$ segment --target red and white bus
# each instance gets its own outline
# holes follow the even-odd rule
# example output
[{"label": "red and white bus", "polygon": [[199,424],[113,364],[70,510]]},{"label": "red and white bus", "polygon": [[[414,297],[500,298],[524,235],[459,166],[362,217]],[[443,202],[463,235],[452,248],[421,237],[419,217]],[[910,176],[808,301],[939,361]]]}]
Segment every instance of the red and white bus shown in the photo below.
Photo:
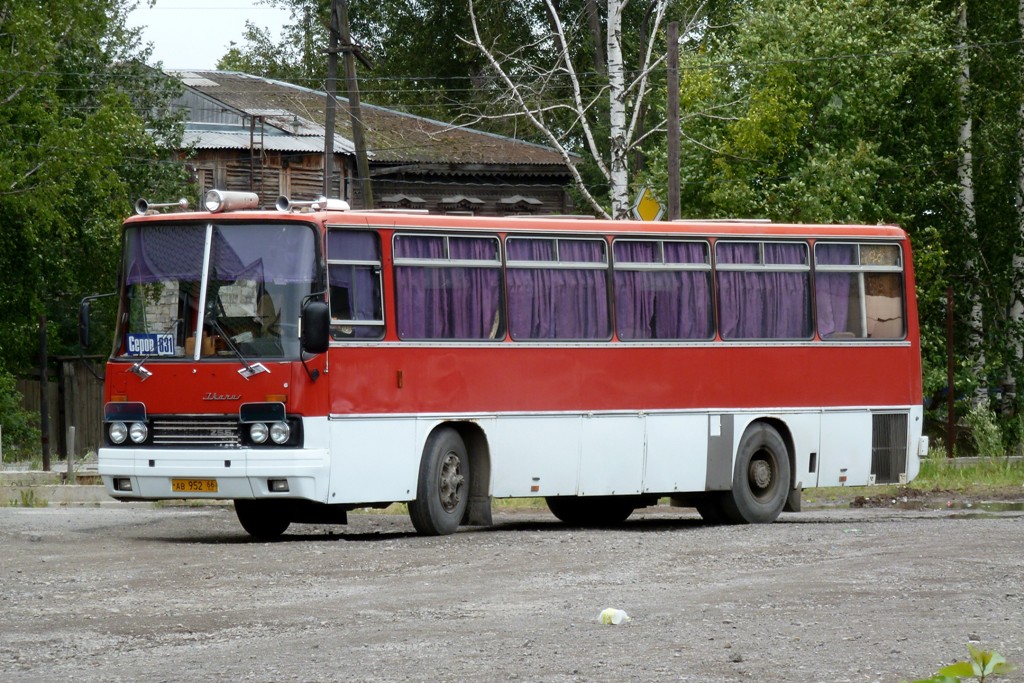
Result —
[{"label": "red and white bus", "polygon": [[420,534],[448,534],[462,524],[490,524],[493,498],[543,497],[557,518],[575,524],[613,524],[662,498],[695,508],[712,523],[773,522],[784,508],[798,511],[803,488],[910,481],[923,455],[921,365],[910,242],[895,226],[786,225],[755,221],[616,222],[550,217],[485,217],[353,211],[337,199],[279,211],[255,210],[256,195],[212,191],[205,211],[135,216],[125,222],[116,336],[105,381],[105,444],[99,451],[99,471],[110,495],[120,500],[231,499],[243,528],[257,537],[276,537],[292,523],[345,523],[347,510],[405,502]]}]

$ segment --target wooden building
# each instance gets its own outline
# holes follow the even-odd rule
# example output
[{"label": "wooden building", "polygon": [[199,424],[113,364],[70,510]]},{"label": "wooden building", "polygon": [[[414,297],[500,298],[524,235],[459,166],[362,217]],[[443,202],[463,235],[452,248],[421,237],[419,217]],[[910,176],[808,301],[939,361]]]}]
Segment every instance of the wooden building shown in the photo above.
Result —
[{"label": "wooden building", "polygon": [[[571,176],[562,157],[552,148],[444,123],[362,103],[364,125],[375,208],[421,208],[433,213],[454,212],[490,215],[572,213]],[[236,72],[214,71],[175,71],[168,74],[181,80],[185,90],[178,104],[188,112],[184,143],[192,152],[189,162],[202,192],[212,188],[258,192],[262,205],[271,207],[282,194],[294,201],[317,199],[323,192],[326,93],[274,80]],[[364,208],[358,181],[347,100],[339,96],[334,135],[334,160],[330,195],[346,199],[355,208]]]}]

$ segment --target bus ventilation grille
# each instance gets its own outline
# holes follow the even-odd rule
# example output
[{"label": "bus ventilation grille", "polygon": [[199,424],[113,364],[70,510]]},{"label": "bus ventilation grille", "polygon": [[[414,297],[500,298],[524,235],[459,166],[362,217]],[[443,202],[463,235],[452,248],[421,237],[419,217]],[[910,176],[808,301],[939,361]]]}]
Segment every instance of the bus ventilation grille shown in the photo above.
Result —
[{"label": "bus ventilation grille", "polygon": [[164,418],[154,418],[153,423],[153,445],[176,447],[210,447],[235,448],[241,445],[238,419]]},{"label": "bus ventilation grille", "polygon": [[908,414],[874,414],[872,422],[872,456],[871,471],[876,484],[899,483],[900,474],[906,472]]}]

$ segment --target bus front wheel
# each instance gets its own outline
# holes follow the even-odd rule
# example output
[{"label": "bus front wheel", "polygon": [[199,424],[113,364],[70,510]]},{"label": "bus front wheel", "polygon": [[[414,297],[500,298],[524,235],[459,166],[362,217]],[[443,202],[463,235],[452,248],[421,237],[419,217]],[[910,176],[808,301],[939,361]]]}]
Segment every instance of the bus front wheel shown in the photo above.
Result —
[{"label": "bus front wheel", "polygon": [[431,434],[425,445],[419,473],[417,496],[408,505],[411,520],[417,532],[423,535],[445,535],[453,533],[462,521],[469,501],[470,479],[469,460],[465,446],[458,432],[450,428],[441,428]]},{"label": "bus front wheel", "polygon": [[237,499],[234,504],[236,515],[241,525],[246,532],[255,537],[262,540],[272,540],[282,535],[289,528],[291,521],[291,507],[289,501]]},{"label": "bus front wheel", "polygon": [[770,523],[779,516],[787,500],[791,482],[789,456],[785,443],[777,431],[768,424],[758,423],[748,428],[740,442],[735,465],[732,488],[721,500],[722,511],[727,521],[738,524]]}]

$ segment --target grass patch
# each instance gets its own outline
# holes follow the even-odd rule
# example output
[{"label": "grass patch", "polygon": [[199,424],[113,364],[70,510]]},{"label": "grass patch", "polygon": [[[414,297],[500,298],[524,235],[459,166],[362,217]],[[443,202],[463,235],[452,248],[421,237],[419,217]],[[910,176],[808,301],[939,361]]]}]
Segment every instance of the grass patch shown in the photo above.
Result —
[{"label": "grass patch", "polygon": [[547,510],[547,505],[544,498],[540,497],[532,497],[530,498],[507,498],[493,499],[492,505],[495,510]]},{"label": "grass patch", "polygon": [[977,498],[1024,499],[1024,461],[1016,460],[1012,461],[1004,457],[985,458],[969,464],[958,464],[943,457],[929,457],[922,460],[920,474],[906,486],[890,485],[814,488],[805,489],[803,493],[804,502],[808,504],[827,505],[838,505],[847,503],[860,496],[867,498],[900,498],[913,491],[922,496],[934,493],[954,494]]},{"label": "grass patch", "polygon": [[34,488],[28,487],[18,490],[19,498],[15,499],[13,498],[9,500],[8,507],[20,507],[27,508],[48,507],[48,502],[46,498],[37,495]]},{"label": "grass patch", "polygon": [[1024,461],[1013,461],[1003,457],[986,458],[970,464],[959,465],[944,458],[929,457],[922,460],[920,475],[911,483],[911,488],[927,490],[942,490],[961,491],[988,488],[1003,488],[1024,487]]}]

